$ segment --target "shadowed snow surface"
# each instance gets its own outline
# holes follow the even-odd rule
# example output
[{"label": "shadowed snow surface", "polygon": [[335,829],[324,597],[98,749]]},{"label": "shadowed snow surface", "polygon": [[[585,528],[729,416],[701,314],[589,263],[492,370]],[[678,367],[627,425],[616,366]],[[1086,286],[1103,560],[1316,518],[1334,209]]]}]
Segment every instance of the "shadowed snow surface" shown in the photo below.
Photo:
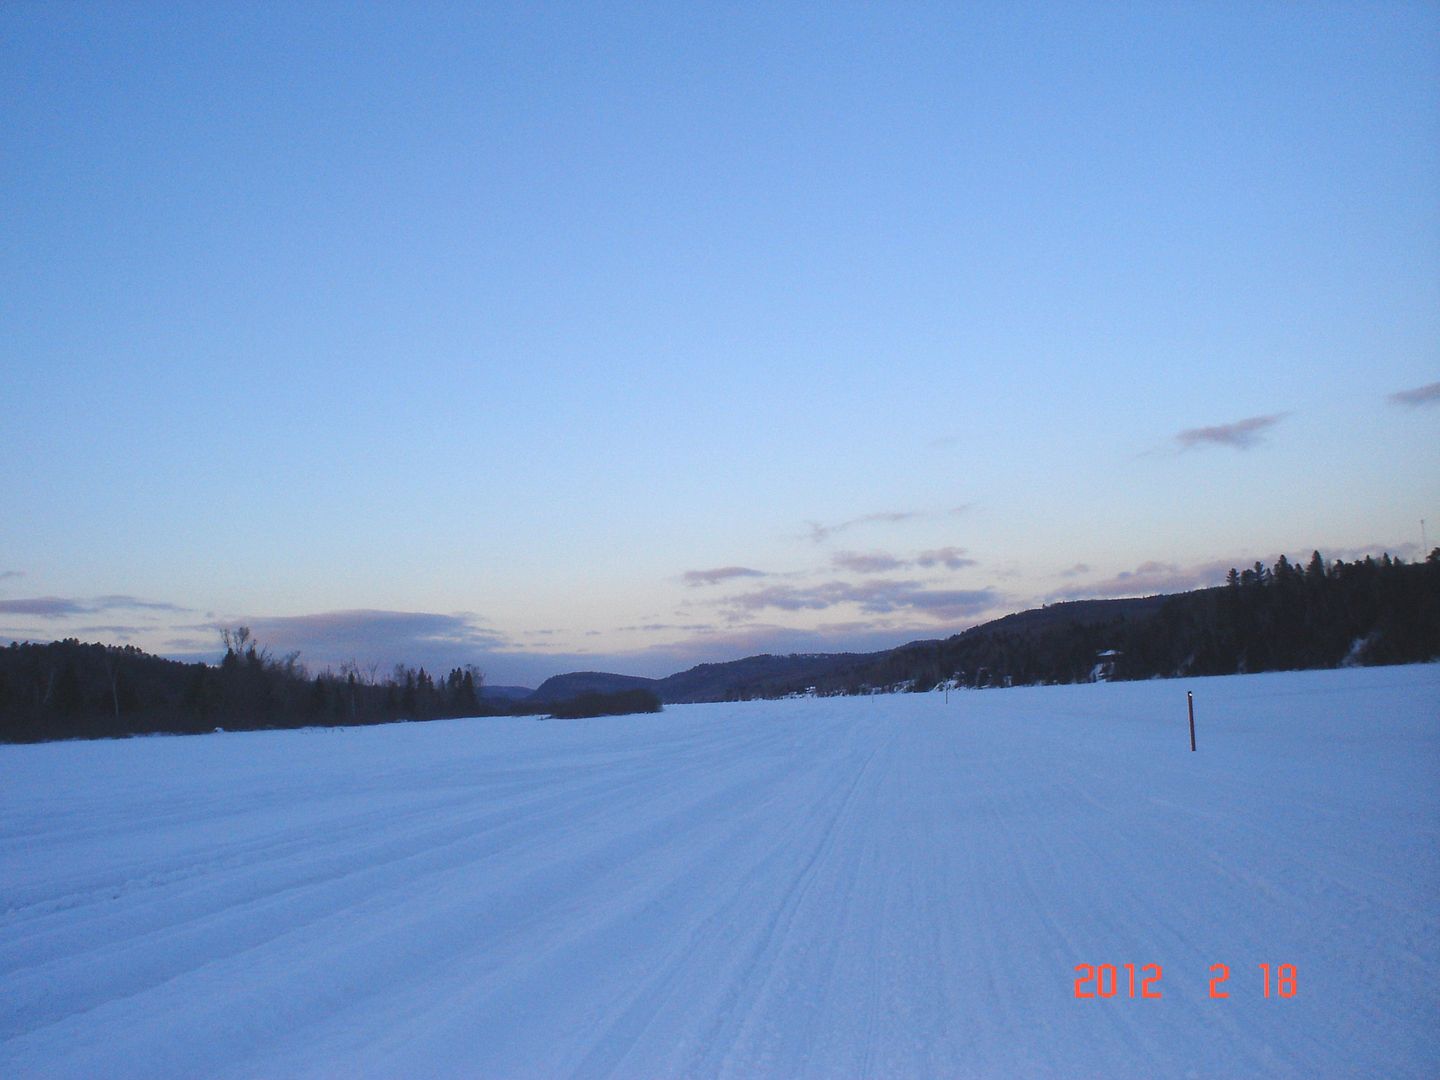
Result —
[{"label": "shadowed snow surface", "polygon": [[[1440,1065],[1440,667],[1433,666],[961,693],[672,707],[660,715],[569,722],[493,719],[370,728],[0,747],[0,1075],[8,1077],[307,1076],[656,1077],[1437,1076]],[[1076,1000],[1076,964],[1162,965],[1161,1000],[1130,999],[1123,966],[1115,999]],[[1296,965],[1297,996],[1265,998],[1261,963]],[[1189,753],[1185,690],[1195,691],[1200,752]],[[1228,1000],[1209,998],[1211,965],[1229,964]]]}]

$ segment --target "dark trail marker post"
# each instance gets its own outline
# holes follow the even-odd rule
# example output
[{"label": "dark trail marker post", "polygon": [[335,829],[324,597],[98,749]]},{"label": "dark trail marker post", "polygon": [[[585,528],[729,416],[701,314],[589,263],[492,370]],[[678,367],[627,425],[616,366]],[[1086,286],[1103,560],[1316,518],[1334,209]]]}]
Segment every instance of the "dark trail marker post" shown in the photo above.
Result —
[{"label": "dark trail marker post", "polygon": [[1192,752],[1196,751],[1193,693],[1187,690],[1187,700],[1189,716],[1190,742],[1190,747]]}]

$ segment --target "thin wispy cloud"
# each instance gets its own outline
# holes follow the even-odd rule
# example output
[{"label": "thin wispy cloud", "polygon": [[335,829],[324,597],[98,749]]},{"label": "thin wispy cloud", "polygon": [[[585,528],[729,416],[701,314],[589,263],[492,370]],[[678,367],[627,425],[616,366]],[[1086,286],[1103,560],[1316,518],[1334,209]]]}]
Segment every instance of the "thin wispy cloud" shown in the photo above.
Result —
[{"label": "thin wispy cloud", "polygon": [[770,608],[786,611],[821,610],[846,601],[848,592],[853,586],[847,583],[834,582],[826,584],[809,586],[774,585],[729,597],[717,603],[733,612],[753,612]]},{"label": "thin wispy cloud", "polygon": [[1390,394],[1387,400],[1393,404],[1414,408],[1440,403],[1440,382],[1434,382],[1419,387]]},{"label": "thin wispy cloud", "polygon": [[1189,429],[1178,433],[1175,437],[1181,448],[1186,450],[1211,445],[1225,446],[1241,450],[1251,449],[1263,442],[1264,434],[1281,420],[1287,414],[1279,413],[1247,418],[1227,424]]},{"label": "thin wispy cloud", "polygon": [[11,600],[0,600],[0,614],[26,615],[44,618],[59,618],[90,613],[92,609],[84,606],[75,600],[53,597],[36,597]]},{"label": "thin wispy cloud", "polygon": [[862,574],[883,573],[905,568],[918,567],[929,569],[942,566],[952,571],[976,565],[976,561],[965,556],[965,550],[955,546],[922,551],[912,558],[904,558],[884,551],[874,550],[866,552],[841,551],[832,556],[831,564],[834,568]]},{"label": "thin wispy cloud", "polygon": [[906,512],[883,512],[867,514],[830,525],[825,525],[812,521],[806,523],[809,530],[809,538],[816,543],[823,542],[833,536],[859,526],[878,523],[893,524],[909,521],[926,516],[920,512],[910,511]]},{"label": "thin wispy cloud", "polygon": [[1122,571],[1106,579],[1068,587],[1050,595],[1049,600],[1101,599],[1152,595],[1185,591],[1217,585],[1223,582],[1228,569],[1235,564],[1221,560],[1186,566],[1158,561],[1145,561],[1132,570]]},{"label": "thin wispy cloud", "polygon": [[[829,525],[811,521],[806,522],[808,538],[816,543],[821,543],[837,535],[861,526],[880,524],[897,524],[920,520],[933,519],[941,516],[942,511],[907,511],[870,513]],[[952,516],[968,514],[974,507],[974,503],[965,503],[950,508],[942,513]]]},{"label": "thin wispy cloud", "polygon": [[24,571],[12,570],[0,571],[0,581],[6,580],[17,579],[25,576]]},{"label": "thin wispy cloud", "polygon": [[942,565],[948,569],[955,570],[977,565],[977,561],[965,556],[965,549],[956,547],[945,547],[919,552],[914,561],[915,565],[926,568]]},{"label": "thin wispy cloud", "polygon": [[56,619],[119,610],[157,611],[175,613],[183,613],[190,609],[164,602],[147,600],[127,595],[109,595],[95,598],[35,597],[0,601],[0,614],[19,614],[50,619]]},{"label": "thin wispy cloud", "polygon": [[[1186,565],[1157,561],[1143,562],[1132,570],[1122,571],[1110,577],[1089,583],[1071,586],[1049,595],[1047,600],[1101,599],[1174,593],[1216,586],[1223,583],[1230,568],[1244,570],[1258,561],[1252,556],[1226,560],[1221,559]],[[1422,555],[1417,541],[1386,545],[1377,544],[1348,548],[1325,548],[1320,550],[1327,562],[1363,560],[1367,557],[1379,558],[1386,553],[1394,557],[1412,559]],[[1309,552],[1291,552],[1286,556],[1294,565],[1303,566],[1309,559]],[[1257,560],[1267,568],[1279,559],[1279,553]]]},{"label": "thin wispy cloud", "polygon": [[618,628],[619,632],[636,633],[677,632],[698,633],[713,632],[716,628],[714,624],[704,623],[686,623],[682,624],[666,623],[647,623],[645,624],[623,626]]},{"label": "thin wispy cloud", "polygon": [[191,610],[162,600],[146,600],[133,596],[92,596],[86,599],[75,596],[28,596],[22,599],[0,600],[0,615],[31,615],[41,619],[64,619],[79,615],[97,615],[102,612],[130,611],[186,612]]},{"label": "thin wispy cloud", "polygon": [[177,613],[188,613],[191,609],[170,603],[157,601],[151,601],[127,595],[112,595],[95,598],[93,610],[134,609]]},{"label": "thin wispy cloud", "polygon": [[908,561],[882,551],[862,552],[846,552],[835,553],[832,557],[832,565],[837,568],[863,574],[886,572],[910,565]]},{"label": "thin wispy cloud", "polygon": [[683,583],[689,587],[709,586],[740,578],[754,578],[767,576],[764,571],[740,566],[728,566],[711,569],[686,571],[682,576]]},{"label": "thin wispy cloud", "polygon": [[907,609],[926,612],[939,618],[956,619],[974,616],[993,609],[1001,602],[1001,597],[991,588],[975,590],[918,589],[898,591],[885,599],[889,606],[880,606],[873,601],[862,607],[871,611],[897,611]]},{"label": "thin wispy cloud", "polygon": [[768,609],[794,612],[824,610],[841,605],[854,605],[866,613],[883,614],[901,611],[924,612],[940,618],[961,618],[992,609],[1000,603],[1001,597],[991,589],[967,590],[929,589],[921,582],[910,580],[879,579],[858,583],[835,581],[809,586],[773,585],[718,602],[738,618]]},{"label": "thin wispy cloud", "polygon": [[163,642],[164,647],[167,651],[167,655],[182,656],[197,656],[210,650],[212,643],[211,638],[187,637],[172,637]]}]

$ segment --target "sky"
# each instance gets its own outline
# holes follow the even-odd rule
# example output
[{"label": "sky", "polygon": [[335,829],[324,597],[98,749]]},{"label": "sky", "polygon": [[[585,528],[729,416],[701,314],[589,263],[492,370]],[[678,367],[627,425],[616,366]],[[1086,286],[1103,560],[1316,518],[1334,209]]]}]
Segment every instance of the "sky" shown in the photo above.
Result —
[{"label": "sky", "polygon": [[531,685],[570,669],[654,676],[761,652],[870,650],[952,633],[1006,613],[1064,599],[1140,595],[1218,584],[1230,566],[1294,557],[1421,556],[1440,539],[1440,12],[1436,4],[57,4],[22,2],[0,6],[0,641],[80,637],[186,658],[218,658],[221,627],[250,625],[262,644],[312,666],[477,663],[490,683]]}]

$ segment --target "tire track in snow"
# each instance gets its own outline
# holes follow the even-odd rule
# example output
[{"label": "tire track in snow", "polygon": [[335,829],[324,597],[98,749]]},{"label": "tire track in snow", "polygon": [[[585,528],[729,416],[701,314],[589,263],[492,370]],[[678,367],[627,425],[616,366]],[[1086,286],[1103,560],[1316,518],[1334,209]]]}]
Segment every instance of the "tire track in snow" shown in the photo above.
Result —
[{"label": "tire track in snow", "polygon": [[[1437,975],[1435,816],[1432,670],[1264,677],[1205,684],[1210,740],[1194,758],[1152,719],[1163,684],[966,694],[947,711],[932,697],[702,707],[606,723],[494,727],[416,726],[323,740],[338,761],[294,760],[296,744],[276,736],[0,752],[10,782],[16,761],[85,761],[73,791],[44,772],[0,789],[0,855],[41,902],[125,871],[185,873],[116,902],[0,917],[0,946],[23,964],[43,961],[55,1001],[103,991],[89,1007],[0,1042],[0,1075],[277,1075],[576,1076],[1433,1075]],[[192,807],[193,784],[154,765],[193,757],[214,769],[216,849],[204,852],[134,785],[108,836],[145,845],[78,869],[39,848],[114,794],[95,778],[135,772]],[[1426,711],[1375,716],[1360,695],[1335,720],[1314,709],[1303,732],[1286,722],[1284,697],[1252,692],[1295,680],[1407,685]],[[1074,963],[1164,963],[1163,1002],[1072,1000]],[[1258,959],[1301,964],[1302,996],[1267,1003],[1239,968]],[[1232,1001],[1206,1001],[1206,963],[1234,964]],[[172,968],[170,977],[136,989],[127,960]],[[504,764],[537,771],[535,791],[506,778]],[[262,790],[274,802],[249,814],[236,804]],[[70,808],[46,834],[47,800]],[[0,1020],[17,980],[1,974]],[[43,927],[50,952],[24,954]],[[319,809],[352,789],[355,807]],[[289,832],[263,817],[290,808]],[[236,931],[258,935],[235,951]]]},{"label": "tire track in snow", "polygon": [[[599,802],[612,817],[623,816],[631,806],[654,798],[643,783],[663,771],[680,780],[714,774],[715,754],[693,753],[688,759],[658,764],[642,760],[641,770],[566,783],[507,807],[497,822],[494,808],[463,807],[437,823],[426,805],[379,824],[372,815],[325,838],[328,857],[306,845],[275,860],[273,849],[255,845],[256,859],[231,875],[201,881],[198,897],[161,890],[152,902],[166,922],[126,934],[133,912],[63,926],[65,941],[73,947],[58,960],[13,964],[6,973],[8,1006],[0,1016],[0,1039],[57,1022],[114,999],[117,991],[131,998],[192,972],[195,956],[214,966],[338,918],[358,905],[374,905],[393,895],[397,907],[436,877],[463,865],[471,873],[479,860],[503,851],[510,860],[525,855],[527,840],[547,845],[567,821]],[[22,955],[45,943],[32,927],[18,926],[21,937],[1,952]],[[77,980],[68,974],[78,966],[94,977]],[[69,994],[57,994],[52,987],[68,986]]]}]

